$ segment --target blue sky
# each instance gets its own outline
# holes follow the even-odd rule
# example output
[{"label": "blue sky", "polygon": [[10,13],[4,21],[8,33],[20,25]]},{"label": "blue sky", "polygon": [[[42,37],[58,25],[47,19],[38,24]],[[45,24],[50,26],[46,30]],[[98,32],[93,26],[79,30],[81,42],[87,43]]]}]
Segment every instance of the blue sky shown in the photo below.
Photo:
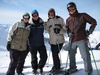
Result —
[{"label": "blue sky", "polygon": [[[71,1],[76,3],[78,11],[81,12],[85,12],[87,13],[97,20],[97,25],[95,29],[96,30],[98,30],[99,32],[100,28],[100,20],[99,22],[100,16],[100,1],[98,0],[0,0],[0,24],[12,24],[18,21],[22,18],[22,15],[26,12],[30,13],[30,15],[32,10],[37,9],[39,13],[40,17],[42,17],[44,21],[46,21],[48,17],[48,11],[50,8],[54,8],[56,12],[56,15],[59,15],[64,18],[65,21],[67,17],[68,19],[69,14],[66,8],[67,3],[69,3]],[[89,26],[87,23],[87,28],[88,30]]]}]

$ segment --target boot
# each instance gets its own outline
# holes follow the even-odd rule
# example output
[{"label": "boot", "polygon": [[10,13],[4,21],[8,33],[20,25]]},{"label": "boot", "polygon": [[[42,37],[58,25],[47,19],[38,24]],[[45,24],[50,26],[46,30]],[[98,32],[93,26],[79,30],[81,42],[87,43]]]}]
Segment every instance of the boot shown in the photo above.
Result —
[{"label": "boot", "polygon": [[26,75],[24,73],[20,73],[17,75]]},{"label": "boot", "polygon": [[70,67],[67,71],[68,75],[69,74],[79,71],[76,69],[70,69]]}]

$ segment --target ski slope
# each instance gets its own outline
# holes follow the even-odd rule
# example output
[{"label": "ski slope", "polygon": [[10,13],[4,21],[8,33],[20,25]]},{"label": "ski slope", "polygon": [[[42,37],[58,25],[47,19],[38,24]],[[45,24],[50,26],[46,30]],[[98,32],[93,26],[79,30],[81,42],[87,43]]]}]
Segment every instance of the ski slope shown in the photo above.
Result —
[{"label": "ski slope", "polygon": [[[6,71],[7,71],[10,60],[9,57],[9,52],[7,51],[0,51],[0,75],[6,75]],[[79,69],[83,69],[82,70],[76,73],[72,74],[73,75],[85,75],[84,67],[83,63],[84,64],[80,54],[78,49],[76,57],[77,64],[77,68]],[[31,64],[31,58],[30,53],[29,53],[25,61],[25,67],[23,71],[24,74],[27,75],[31,75],[32,71]],[[49,71],[53,65],[52,59],[52,55],[50,51],[47,51],[48,55],[47,63],[46,64],[44,68],[43,67],[44,72]],[[62,50],[59,55],[60,55],[61,63],[61,64],[64,68],[66,65],[66,61],[68,52],[63,50]],[[96,62],[96,63],[100,74],[100,56],[99,58],[100,51],[98,50],[94,50],[93,52]],[[91,55],[92,60],[93,70],[93,75],[98,75],[97,72],[94,62],[92,57]],[[68,68],[69,62],[68,60],[67,68]],[[40,54],[36,55],[39,56],[39,55]]]},{"label": "ski slope", "polygon": [[[9,52],[6,50],[6,46],[7,40],[6,41],[7,35],[7,31],[4,30],[6,29],[0,29],[0,34],[1,32],[0,39],[0,75],[6,75],[7,70],[9,65],[10,60],[9,56]],[[47,33],[46,34],[46,31],[44,35],[46,39],[45,40],[45,44],[48,51],[47,50],[48,56],[47,62],[46,64],[43,70],[45,71],[43,72],[48,71],[52,68],[53,65],[52,56],[50,49],[50,45],[48,43],[49,37]],[[85,75],[84,67],[84,63],[79,52],[79,49],[77,52],[76,59],[77,63],[77,67],[78,69],[82,69],[82,70],[76,73],[72,74],[73,75]],[[90,41],[91,47],[95,47],[100,41],[100,31],[95,31],[92,35],[91,34],[89,39]],[[30,53],[29,53],[26,59],[25,63],[25,67],[23,71],[24,74],[26,75],[30,74],[31,75],[32,71],[31,64],[31,58]],[[68,51],[66,51],[62,50],[59,55],[61,60],[61,64],[63,68],[64,67],[66,66],[66,61],[68,53]],[[99,72],[100,75],[100,55],[99,57],[100,53],[100,50],[93,50],[93,52],[96,62]],[[93,69],[93,75],[98,75],[97,72],[97,70],[94,63],[92,55],[91,54]],[[69,65],[69,61],[68,60],[67,68],[69,68],[68,65]],[[68,38],[65,38],[65,40],[68,40]],[[39,54],[38,55],[39,57]]]}]

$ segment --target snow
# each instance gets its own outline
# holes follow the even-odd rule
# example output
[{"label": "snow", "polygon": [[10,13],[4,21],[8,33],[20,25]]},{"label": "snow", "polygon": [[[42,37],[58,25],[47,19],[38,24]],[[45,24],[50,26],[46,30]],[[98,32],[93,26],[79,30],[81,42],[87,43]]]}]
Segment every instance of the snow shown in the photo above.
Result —
[{"label": "snow", "polygon": [[[8,28],[4,29],[5,27],[1,29],[0,30],[0,34],[1,32],[0,37],[0,75],[6,75],[7,70],[9,65],[10,60],[9,55],[9,51],[6,50],[6,46],[7,40],[6,41],[7,35],[7,29]],[[46,64],[43,70],[45,71],[49,71],[53,65],[52,56],[52,54],[50,50],[50,46],[48,42],[50,41],[48,41],[49,39],[48,40],[49,36],[45,31],[45,44],[47,49],[48,57]],[[76,73],[72,74],[73,75],[85,75],[84,67],[84,63],[81,57],[79,50],[78,49],[76,57],[77,67],[78,69],[82,69],[82,70]],[[91,47],[95,47],[100,41],[100,31],[95,31],[94,33],[93,31],[93,35],[92,33],[89,38],[91,46]],[[32,70],[31,65],[31,59],[30,52],[27,56],[26,60],[25,61],[25,65],[24,63],[25,69],[24,67],[23,73],[25,73],[25,75],[29,75],[29,74],[31,75]],[[68,51],[65,51],[62,49],[59,55],[61,60],[61,66],[64,67],[66,66],[66,62],[68,54]],[[98,66],[99,73],[100,75],[100,60],[99,53],[100,55],[100,50],[93,50],[93,52],[96,62],[97,68]],[[98,75],[97,72],[97,70],[93,60],[94,60],[92,54],[91,55],[92,61],[93,71],[93,75]],[[66,34],[65,39],[67,43],[68,41],[67,35]],[[67,68],[69,68],[69,62],[68,60]],[[39,58],[39,53],[38,56]],[[91,54],[91,51],[90,52]]]},{"label": "snow", "polygon": [[[10,62],[9,57],[9,52],[7,51],[0,51],[0,75],[5,75],[8,68],[9,62]],[[82,70],[76,73],[72,74],[73,75],[81,75],[79,74],[84,75],[85,75],[84,67],[83,62],[83,61],[79,52],[79,49],[76,56],[77,66],[78,69],[82,69]],[[31,58],[30,53],[29,53],[25,61],[25,64],[24,64],[26,68],[24,68],[23,73],[26,75],[31,74],[32,70],[31,65]],[[45,71],[49,71],[53,65],[52,58],[52,56],[51,51],[47,51],[48,55],[49,55],[47,61],[47,62],[44,68],[42,69]],[[62,50],[60,53],[61,65],[64,67],[66,67],[66,62],[68,51],[66,51]],[[100,57],[98,56],[100,53],[100,51],[98,50],[94,50],[93,52],[96,62],[99,72],[100,72]],[[97,72],[93,59],[92,55],[91,54],[92,61],[93,71],[93,75],[98,75]],[[69,60],[68,62],[67,69],[69,66]],[[50,56],[49,54],[50,52]],[[39,57],[39,54],[38,55]]]}]

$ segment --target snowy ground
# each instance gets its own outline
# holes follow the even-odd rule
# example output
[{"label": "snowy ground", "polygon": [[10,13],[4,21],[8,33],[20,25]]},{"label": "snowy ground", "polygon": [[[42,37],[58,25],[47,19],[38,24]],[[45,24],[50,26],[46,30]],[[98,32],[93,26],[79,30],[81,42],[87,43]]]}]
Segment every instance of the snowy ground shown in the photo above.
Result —
[{"label": "snowy ground", "polygon": [[[6,75],[6,73],[9,63],[10,59],[9,61],[9,52],[7,51],[0,51],[0,75]],[[84,69],[76,73],[72,74],[73,75],[85,75],[84,67],[83,62],[83,60],[81,58],[79,51],[78,51],[76,56],[77,62],[77,68],[80,69]],[[31,63],[30,59],[31,61],[30,57],[31,59],[30,52],[27,57],[25,63],[25,67],[27,68],[24,68],[23,73],[25,73],[25,75],[27,75],[32,72],[31,66],[30,61]],[[53,65],[52,64],[52,56],[51,52],[48,51],[48,56],[49,60],[48,58],[47,63],[45,66],[43,70],[45,71],[49,71]],[[94,56],[96,60],[96,63],[100,74],[100,55],[99,57],[100,51],[99,50],[95,50],[93,51],[94,55]],[[60,55],[61,57],[61,62],[62,66],[66,66],[66,63],[67,53],[68,55],[67,51],[61,51]],[[93,59],[92,57],[93,72],[93,75],[98,75],[97,72]]]}]

